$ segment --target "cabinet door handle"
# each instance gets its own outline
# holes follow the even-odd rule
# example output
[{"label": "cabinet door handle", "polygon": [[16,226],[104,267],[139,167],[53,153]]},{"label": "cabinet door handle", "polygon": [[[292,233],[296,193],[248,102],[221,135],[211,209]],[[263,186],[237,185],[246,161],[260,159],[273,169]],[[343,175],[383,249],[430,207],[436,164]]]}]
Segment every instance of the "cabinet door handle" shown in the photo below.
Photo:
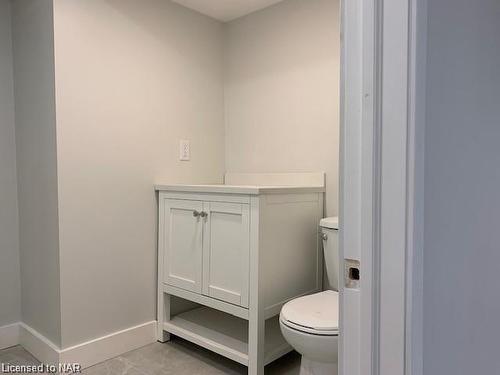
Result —
[{"label": "cabinet door handle", "polygon": [[201,217],[204,218],[208,216],[209,215],[205,212],[203,210],[200,214]]},{"label": "cabinet door handle", "polygon": [[199,217],[201,215],[200,212],[199,212],[196,210],[193,211],[193,216],[195,217]]}]

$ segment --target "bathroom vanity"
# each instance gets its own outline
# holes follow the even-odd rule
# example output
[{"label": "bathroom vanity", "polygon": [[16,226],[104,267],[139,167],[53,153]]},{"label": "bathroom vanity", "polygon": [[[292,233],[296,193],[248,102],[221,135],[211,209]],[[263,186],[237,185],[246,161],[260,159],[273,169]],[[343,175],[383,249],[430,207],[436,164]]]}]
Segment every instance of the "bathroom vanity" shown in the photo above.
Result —
[{"label": "bathroom vanity", "polygon": [[323,215],[324,173],[270,175],[226,174],[224,185],[156,185],[159,211],[158,230],[158,339],[166,342],[172,333],[247,366],[250,374],[263,374],[264,366],[292,350],[281,335],[278,318],[282,305],[293,298],[320,290],[322,281],[322,253],[318,233],[318,224]]}]

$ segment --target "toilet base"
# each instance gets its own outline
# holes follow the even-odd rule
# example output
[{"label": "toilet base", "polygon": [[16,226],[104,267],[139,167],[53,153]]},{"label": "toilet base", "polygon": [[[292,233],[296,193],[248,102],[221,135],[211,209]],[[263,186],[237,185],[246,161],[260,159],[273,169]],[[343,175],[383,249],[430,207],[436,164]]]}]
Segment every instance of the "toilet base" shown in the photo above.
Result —
[{"label": "toilet base", "polygon": [[302,356],[301,360],[300,375],[338,375],[338,363],[329,363],[313,361],[303,356]]}]

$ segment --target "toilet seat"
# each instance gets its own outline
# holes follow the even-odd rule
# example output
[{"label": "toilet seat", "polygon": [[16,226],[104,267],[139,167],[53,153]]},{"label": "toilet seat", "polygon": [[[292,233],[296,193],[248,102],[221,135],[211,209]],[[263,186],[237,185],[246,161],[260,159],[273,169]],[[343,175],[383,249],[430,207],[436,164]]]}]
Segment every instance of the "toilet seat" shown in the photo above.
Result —
[{"label": "toilet seat", "polygon": [[331,290],[326,291],[293,299],[284,305],[281,311],[280,320],[284,325],[292,329],[305,333],[316,335],[323,335],[337,336],[339,333],[338,323],[339,311],[338,292]]}]

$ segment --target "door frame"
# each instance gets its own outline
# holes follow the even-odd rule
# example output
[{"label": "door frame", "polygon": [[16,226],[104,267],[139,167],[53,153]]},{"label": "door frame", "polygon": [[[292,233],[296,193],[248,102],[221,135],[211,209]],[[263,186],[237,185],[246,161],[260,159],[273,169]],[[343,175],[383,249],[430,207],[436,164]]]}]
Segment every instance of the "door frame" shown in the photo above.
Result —
[{"label": "door frame", "polygon": [[340,256],[343,269],[345,259],[360,260],[361,280],[359,289],[341,288],[341,329],[339,365],[341,375],[417,375],[422,373],[423,199],[424,136],[425,121],[426,0],[342,0],[341,23],[342,46],[341,57],[341,117]]}]

